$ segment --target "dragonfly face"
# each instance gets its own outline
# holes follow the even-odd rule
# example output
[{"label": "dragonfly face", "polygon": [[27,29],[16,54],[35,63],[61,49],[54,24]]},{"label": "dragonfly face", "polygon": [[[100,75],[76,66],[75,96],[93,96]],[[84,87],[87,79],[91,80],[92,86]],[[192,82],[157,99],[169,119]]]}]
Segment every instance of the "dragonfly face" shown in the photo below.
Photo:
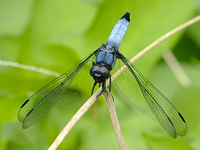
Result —
[{"label": "dragonfly face", "polygon": [[90,73],[93,78],[95,81],[95,82],[100,83],[104,82],[110,75],[110,73],[107,67],[101,64],[100,65],[96,64],[94,64],[91,69]]},{"label": "dragonfly face", "polygon": [[125,13],[125,15],[120,19],[114,27],[106,43],[86,57],[79,63],[63,74],[39,90],[25,101],[20,108],[18,114],[18,118],[22,123],[22,127],[26,128],[30,126],[44,116],[62,107],[67,106],[74,102],[79,100],[87,94],[81,93],[77,94],[77,90],[76,92],[75,89],[89,93],[94,91],[97,83],[102,87],[102,91],[97,97],[101,95],[105,91],[106,87],[106,80],[110,78],[110,86],[111,84],[111,76],[113,71],[118,69],[124,65],[128,68],[122,73],[114,81],[124,96],[130,103],[149,116],[162,126],[171,136],[175,138],[179,135],[182,136],[186,134],[187,130],[186,123],[183,117],[180,113],[170,101],[154,86],[148,81],[145,77],[134,65],[129,63],[129,60],[125,57],[118,50],[121,42],[124,36],[129,24],[130,20],[130,13]]}]

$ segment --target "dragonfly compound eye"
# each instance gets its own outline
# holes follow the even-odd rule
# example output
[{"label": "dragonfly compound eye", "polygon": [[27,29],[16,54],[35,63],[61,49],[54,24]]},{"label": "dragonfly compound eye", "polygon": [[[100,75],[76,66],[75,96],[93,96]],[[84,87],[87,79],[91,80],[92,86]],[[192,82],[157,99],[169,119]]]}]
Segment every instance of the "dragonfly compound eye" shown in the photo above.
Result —
[{"label": "dragonfly compound eye", "polygon": [[106,80],[110,75],[109,71],[106,67],[102,66],[98,66],[94,65],[91,69],[90,71],[90,75],[93,77],[96,82],[100,83]]}]

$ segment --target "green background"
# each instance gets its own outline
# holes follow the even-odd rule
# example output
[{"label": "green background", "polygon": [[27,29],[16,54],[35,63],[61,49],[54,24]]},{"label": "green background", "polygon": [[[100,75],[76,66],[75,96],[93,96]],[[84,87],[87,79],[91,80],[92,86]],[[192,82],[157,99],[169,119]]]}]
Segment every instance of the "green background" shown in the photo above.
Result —
[{"label": "green background", "polygon": [[[130,20],[130,24],[119,50],[129,59],[155,40],[171,30],[192,18],[200,14],[200,0],[153,0],[149,1],[145,0],[69,0],[0,0],[0,60],[6,61],[10,61],[45,69],[60,73],[63,73],[74,65],[84,57],[96,49],[103,43],[105,43],[112,29],[119,18],[127,11],[131,12]],[[164,94],[165,94],[184,116],[188,126],[188,132],[185,136],[174,139],[167,134],[164,129],[148,117],[133,107],[121,96],[120,92],[114,89],[113,94],[121,128],[127,150],[131,149],[144,150],[200,150],[200,41],[200,23],[196,23],[185,30],[171,37],[138,60],[135,64],[140,71]],[[25,130],[21,128],[21,124],[17,119],[17,112],[21,105],[28,97],[50,81],[55,78],[53,76],[9,66],[1,63],[0,66],[0,149],[3,150],[38,150],[47,149],[68,121],[79,107],[79,103],[76,103],[66,108],[72,108],[65,110],[65,108],[45,117],[29,128]],[[109,116],[105,100],[102,96],[80,120],[65,139],[58,149],[89,150],[103,150],[119,149]],[[168,50],[172,50],[191,82],[190,86],[186,88],[181,86],[177,79],[166,64],[162,57],[163,53]]]}]

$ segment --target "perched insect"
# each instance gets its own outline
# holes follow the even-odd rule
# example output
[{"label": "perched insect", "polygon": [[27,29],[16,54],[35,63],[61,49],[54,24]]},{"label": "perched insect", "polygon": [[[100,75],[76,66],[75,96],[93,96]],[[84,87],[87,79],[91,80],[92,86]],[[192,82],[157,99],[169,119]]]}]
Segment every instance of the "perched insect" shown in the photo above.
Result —
[{"label": "perched insect", "polygon": [[[118,66],[118,68],[125,64],[128,68],[114,81],[127,100],[143,112],[148,115],[162,126],[171,136],[175,138],[179,135],[181,136],[185,135],[187,130],[186,123],[184,119],[180,113],[166,97],[154,86],[147,80],[144,76],[134,65],[130,64],[128,59],[124,57],[122,53],[120,53],[118,49],[124,36],[130,22],[130,13],[126,12],[122,18],[118,20],[111,33],[106,44],[104,44],[99,48],[86,57],[79,63],[63,74],[42,88],[25,101],[19,109],[18,118],[22,123],[22,127],[26,128],[32,125],[42,117],[49,113],[54,111],[64,106],[67,106],[83,97],[88,92],[93,94],[93,91],[96,90],[96,85],[102,86],[101,92],[98,97],[105,91],[106,87],[106,80],[108,79],[111,85],[111,71],[113,72],[115,66]],[[77,94],[77,90],[84,91],[86,92]],[[111,86],[109,88],[111,91]]]}]

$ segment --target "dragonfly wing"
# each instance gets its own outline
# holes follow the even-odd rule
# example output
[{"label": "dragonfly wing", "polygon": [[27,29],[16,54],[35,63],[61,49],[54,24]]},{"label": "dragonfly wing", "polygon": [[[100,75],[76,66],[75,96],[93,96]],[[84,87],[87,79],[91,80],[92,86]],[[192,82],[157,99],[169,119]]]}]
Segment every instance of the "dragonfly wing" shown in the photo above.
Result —
[{"label": "dragonfly wing", "polygon": [[[62,107],[67,106],[72,103],[78,100],[91,90],[93,85],[93,79],[90,75],[89,71],[92,65],[92,62],[95,57],[96,50],[91,54],[84,59],[79,63],[63,74],[39,90],[29,98],[24,103],[19,110],[18,115],[18,119],[23,123],[21,127],[26,128],[30,126],[47,114],[48,114]],[[84,89],[84,92],[80,94],[76,91],[83,91]]]},{"label": "dragonfly wing", "polygon": [[[120,60],[115,64],[121,66],[125,64],[128,68],[121,74],[119,76],[116,80],[117,87],[119,88],[122,93],[130,103],[137,107],[140,110],[149,116],[154,120],[160,124],[172,137],[176,138],[177,134],[178,135],[182,136],[186,134],[187,130],[186,123],[184,119],[180,113],[172,103],[154,86],[147,80],[144,76],[135,66],[130,64],[128,60],[121,53],[118,57]],[[128,80],[123,80],[126,79]]]}]

